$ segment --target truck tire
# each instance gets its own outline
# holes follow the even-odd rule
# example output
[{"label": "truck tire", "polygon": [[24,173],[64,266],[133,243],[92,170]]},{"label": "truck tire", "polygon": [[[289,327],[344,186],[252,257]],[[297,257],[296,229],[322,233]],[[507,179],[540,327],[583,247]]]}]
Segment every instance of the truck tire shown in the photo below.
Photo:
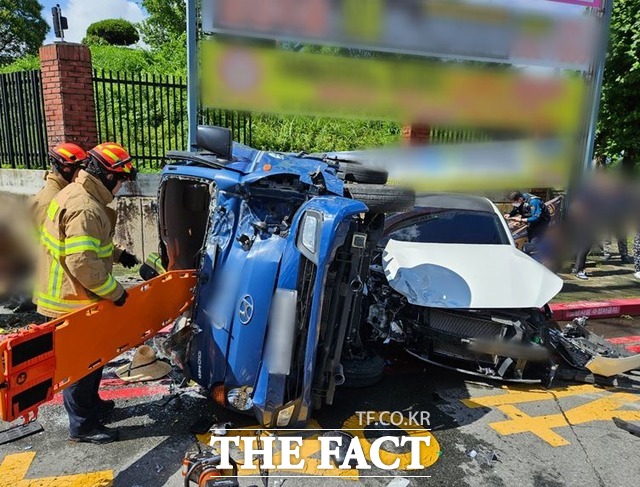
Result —
[{"label": "truck tire", "polygon": [[415,192],[409,189],[385,185],[365,184],[354,184],[346,183],[345,189],[353,199],[360,201],[367,205],[371,213],[391,213],[407,211],[411,210],[415,204]]},{"label": "truck tire", "polygon": [[347,162],[341,161],[339,164],[339,173],[344,181],[349,182],[367,184],[372,184],[383,185],[387,183],[388,179],[388,173],[383,170],[367,167],[356,161],[351,161]]},{"label": "truck tire", "polygon": [[371,386],[377,383],[383,378],[384,372],[384,367],[385,363],[383,358],[376,354],[369,357],[361,359],[353,358],[342,360],[343,371],[345,379],[344,387],[349,388],[362,388]]}]

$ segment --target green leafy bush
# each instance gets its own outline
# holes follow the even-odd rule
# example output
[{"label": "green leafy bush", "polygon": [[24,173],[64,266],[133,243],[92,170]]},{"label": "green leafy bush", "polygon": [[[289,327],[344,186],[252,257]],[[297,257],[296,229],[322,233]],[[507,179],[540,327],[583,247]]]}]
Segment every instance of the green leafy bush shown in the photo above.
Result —
[{"label": "green leafy bush", "polygon": [[97,70],[110,70],[115,72],[119,71],[122,72],[123,76],[127,73],[137,73],[149,71],[154,64],[153,54],[144,50],[118,46],[100,45],[90,45],[93,68]]},{"label": "green leafy bush", "polygon": [[26,71],[36,69],[40,69],[40,58],[36,55],[28,55],[23,57],[16,60],[10,64],[0,67],[0,73],[8,73],[22,71]]},{"label": "green leafy bush", "polygon": [[379,147],[396,143],[400,140],[401,125],[393,122],[338,119],[300,116],[288,116],[264,114],[257,114],[252,117],[252,145],[258,149],[291,152],[305,151],[314,152],[352,150]]},{"label": "green leafy bush", "polygon": [[108,45],[125,46],[136,44],[139,40],[139,34],[133,23],[123,19],[107,19],[91,24],[87,29],[87,36],[83,42],[87,44],[95,42],[97,38],[103,39]]}]

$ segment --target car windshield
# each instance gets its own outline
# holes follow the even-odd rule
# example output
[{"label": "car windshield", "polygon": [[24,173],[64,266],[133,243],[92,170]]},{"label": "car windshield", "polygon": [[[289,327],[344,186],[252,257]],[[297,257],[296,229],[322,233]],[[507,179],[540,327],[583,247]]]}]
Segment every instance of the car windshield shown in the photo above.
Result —
[{"label": "car windshield", "polygon": [[386,236],[385,243],[390,239],[398,241],[426,243],[457,244],[502,245],[508,245],[510,242],[496,214],[480,212],[474,212],[455,210],[445,210],[410,220],[404,227],[395,230]]}]

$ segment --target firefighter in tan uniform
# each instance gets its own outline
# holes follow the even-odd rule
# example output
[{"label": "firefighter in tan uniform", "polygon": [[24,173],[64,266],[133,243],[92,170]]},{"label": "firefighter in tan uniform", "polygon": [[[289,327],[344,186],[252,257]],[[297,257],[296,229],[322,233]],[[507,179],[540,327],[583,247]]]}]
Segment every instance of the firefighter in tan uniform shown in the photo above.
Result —
[{"label": "firefighter in tan uniform", "polygon": [[35,196],[31,201],[32,215],[38,231],[39,231],[45,220],[47,210],[52,200],[62,189],[75,180],[80,170],[88,160],[88,155],[82,148],[75,144],[71,143],[63,143],[49,150],[48,154],[51,164],[51,171],[47,171],[45,175],[45,185]]},{"label": "firefighter in tan uniform", "polygon": [[[112,274],[113,263],[118,262],[127,267],[134,267],[138,262],[137,258],[128,252],[117,249],[112,242],[117,214],[108,206],[125,181],[135,179],[135,170],[132,165],[130,155],[118,144],[106,142],[89,151],[89,160],[85,170],[81,170],[75,181],[59,192],[49,205],[41,232],[42,256],[39,265],[37,298],[38,312],[46,317],[54,318],[103,299],[111,300],[118,306],[124,305],[128,293]],[[102,367],[63,391],[64,405],[69,416],[71,440],[101,444],[117,440],[117,431],[105,428],[100,421],[101,414],[114,408],[114,401],[104,401],[97,395],[102,374]]]},{"label": "firefighter in tan uniform", "polygon": [[[31,200],[29,204],[35,234],[39,240],[41,227],[44,222],[49,205],[53,198],[65,187],[73,181],[88,159],[88,154],[78,145],[71,143],[62,143],[49,150],[48,154],[50,163],[50,170],[45,173],[45,183],[43,187]],[[36,297],[26,290],[15,295],[10,303],[15,312],[34,311],[37,303]]]}]

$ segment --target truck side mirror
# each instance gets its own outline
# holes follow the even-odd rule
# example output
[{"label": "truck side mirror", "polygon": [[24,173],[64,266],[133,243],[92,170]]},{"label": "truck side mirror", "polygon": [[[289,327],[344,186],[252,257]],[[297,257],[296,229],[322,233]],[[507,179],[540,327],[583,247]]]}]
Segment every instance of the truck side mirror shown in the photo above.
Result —
[{"label": "truck side mirror", "polygon": [[233,142],[231,130],[227,128],[215,126],[202,125],[197,127],[196,142],[197,146],[202,149],[213,153],[221,159],[226,160],[232,160],[232,146]]}]

